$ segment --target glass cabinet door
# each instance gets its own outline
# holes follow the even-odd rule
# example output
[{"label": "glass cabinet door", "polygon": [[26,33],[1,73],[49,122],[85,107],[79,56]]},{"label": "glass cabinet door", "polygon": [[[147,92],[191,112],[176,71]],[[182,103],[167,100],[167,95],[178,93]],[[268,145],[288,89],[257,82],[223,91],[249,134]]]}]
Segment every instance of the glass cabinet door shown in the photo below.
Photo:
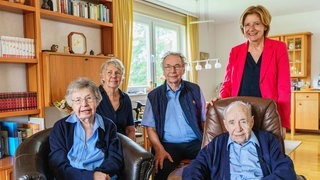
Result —
[{"label": "glass cabinet door", "polygon": [[303,51],[304,45],[304,36],[302,35],[298,35],[296,36],[287,36],[285,37],[285,41],[287,45],[289,58],[290,62],[290,67],[291,77],[305,77],[307,76],[306,63],[306,59],[304,55],[304,49]]}]

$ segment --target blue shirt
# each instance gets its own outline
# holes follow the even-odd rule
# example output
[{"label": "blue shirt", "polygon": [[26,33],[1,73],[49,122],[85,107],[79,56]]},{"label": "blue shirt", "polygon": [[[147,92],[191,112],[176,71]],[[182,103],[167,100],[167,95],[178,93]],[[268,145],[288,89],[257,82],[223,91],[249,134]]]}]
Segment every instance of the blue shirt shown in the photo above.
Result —
[{"label": "blue shirt", "polygon": [[65,122],[76,123],[74,130],[74,139],[72,147],[68,153],[67,157],[70,162],[71,166],[79,169],[94,170],[95,168],[100,166],[104,159],[105,155],[100,149],[96,147],[96,143],[99,139],[98,134],[98,128],[100,127],[104,130],[105,130],[103,121],[102,117],[96,114],[95,119],[93,130],[93,134],[86,142],[85,137],[85,132],[80,122],[75,114],[72,114]]},{"label": "blue shirt", "polygon": [[229,157],[230,159],[230,170],[231,180],[255,179],[260,179],[263,177],[263,173],[259,162],[259,157],[257,152],[256,145],[260,146],[258,141],[257,138],[253,132],[251,132],[251,136],[249,140],[244,144],[242,146],[232,141],[230,137],[229,136],[228,145],[230,153]]},{"label": "blue shirt", "polygon": [[[164,135],[163,142],[178,143],[189,142],[198,138],[192,129],[188,124],[184,113],[182,109],[179,101],[179,97],[181,92],[181,83],[177,91],[173,92],[167,84],[167,89],[166,94],[168,101],[165,118]],[[142,125],[151,127],[155,128],[155,121],[152,109],[152,106],[148,98],[146,104],[144,111],[144,114],[142,120]],[[201,114],[201,120],[205,122],[205,108],[203,108]],[[203,107],[205,107],[205,102],[203,96],[201,92],[201,96],[203,101]]]}]

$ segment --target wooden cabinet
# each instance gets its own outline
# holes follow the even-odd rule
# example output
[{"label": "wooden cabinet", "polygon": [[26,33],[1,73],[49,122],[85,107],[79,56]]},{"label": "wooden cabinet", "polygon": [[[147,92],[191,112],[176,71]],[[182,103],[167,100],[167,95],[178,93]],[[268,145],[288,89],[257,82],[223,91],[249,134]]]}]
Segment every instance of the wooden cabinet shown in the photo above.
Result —
[{"label": "wooden cabinet", "polygon": [[303,77],[307,77],[309,74],[310,70],[310,66],[311,60],[310,62],[311,51],[310,53],[311,47],[311,33],[306,33],[302,34],[298,34],[288,35],[284,37],[284,41],[286,42],[288,49],[289,58],[290,62],[290,67],[291,77],[297,77],[295,78]]},{"label": "wooden cabinet", "polygon": [[13,180],[13,167],[12,169],[13,163],[13,157],[4,157],[6,158],[0,159],[0,179],[3,180]]},{"label": "wooden cabinet", "polygon": [[98,86],[100,83],[100,70],[101,66],[108,58],[104,56],[92,56],[76,55],[72,55],[56,53],[43,53],[42,57],[43,61],[44,86],[45,106],[52,106],[53,102],[62,100],[65,96],[67,87],[69,83],[79,77],[86,77],[94,81]]},{"label": "wooden cabinet", "polygon": [[295,97],[295,127],[296,129],[315,130],[319,130],[319,94],[318,92],[314,92],[310,91],[312,92],[296,92]]},{"label": "wooden cabinet", "polygon": [[305,80],[310,82],[310,66],[311,60],[310,62],[311,56],[311,37],[312,33],[308,32],[307,32],[302,33],[288,34],[270,36],[269,38],[282,41],[286,43],[288,49],[288,53],[290,62],[290,67],[291,77],[294,78],[301,78]]},{"label": "wooden cabinet", "polygon": [[320,109],[319,111],[320,105],[320,91],[317,91],[311,90],[309,91],[293,91],[291,94],[291,135],[295,134],[296,130],[306,131],[310,131],[319,132],[320,128]]}]

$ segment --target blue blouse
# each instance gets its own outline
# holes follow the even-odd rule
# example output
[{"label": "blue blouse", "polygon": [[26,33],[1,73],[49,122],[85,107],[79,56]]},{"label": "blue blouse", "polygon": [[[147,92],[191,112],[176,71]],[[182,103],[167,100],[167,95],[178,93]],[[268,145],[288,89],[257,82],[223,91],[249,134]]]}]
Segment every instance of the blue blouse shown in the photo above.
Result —
[{"label": "blue blouse", "polygon": [[262,53],[261,56],[259,58],[258,62],[256,63],[250,53],[248,52],[243,75],[240,89],[239,94],[239,96],[246,96],[263,97],[261,96],[260,85],[260,72],[262,57]]}]

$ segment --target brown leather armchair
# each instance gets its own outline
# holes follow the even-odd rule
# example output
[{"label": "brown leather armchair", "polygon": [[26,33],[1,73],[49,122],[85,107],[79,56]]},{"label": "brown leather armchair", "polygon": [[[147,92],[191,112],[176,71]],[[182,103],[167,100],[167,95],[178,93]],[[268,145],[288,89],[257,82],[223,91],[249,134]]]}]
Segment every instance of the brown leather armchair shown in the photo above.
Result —
[{"label": "brown leather armchair", "polygon": [[[49,136],[51,128],[39,132],[33,135],[20,144],[16,151],[14,158],[14,179],[25,180],[36,179],[38,180],[53,179],[50,173],[48,165],[48,155],[50,150],[49,143]],[[148,180],[152,172],[154,165],[154,158],[152,154],[136,143],[127,137],[123,135],[118,133],[119,138],[121,141],[123,149],[124,161],[124,168],[121,174],[123,179],[130,180]]]},{"label": "brown leather armchair", "polygon": [[[285,152],[284,147],[284,141],[282,137],[282,128],[279,113],[278,115],[277,107],[276,103],[271,99],[266,99],[255,97],[248,97],[233,97],[221,99],[213,103],[213,105],[208,104],[207,111],[206,120],[204,128],[202,147],[206,145],[216,136],[224,132],[228,132],[224,126],[223,119],[223,112],[226,106],[230,104],[231,102],[240,100],[241,101],[249,103],[252,105],[252,111],[254,118],[254,128],[271,132],[280,140],[282,147],[283,152]],[[168,178],[170,180],[180,180],[183,171],[183,167],[178,169],[177,169],[170,174]],[[297,176],[297,179],[303,178],[303,176]]]},{"label": "brown leather armchair", "polygon": [[283,151],[284,153],[284,142],[282,134],[282,128],[279,114],[278,113],[276,103],[271,99],[266,99],[254,97],[245,97],[242,96],[238,97],[233,97],[221,99],[213,103],[213,105],[208,105],[207,113],[204,131],[203,137],[202,148],[206,145],[216,136],[227,131],[224,126],[223,119],[223,112],[226,106],[228,106],[231,102],[239,100],[251,104],[252,108],[252,113],[254,117],[254,128],[256,129],[268,131],[274,134],[278,138],[281,143]]}]

